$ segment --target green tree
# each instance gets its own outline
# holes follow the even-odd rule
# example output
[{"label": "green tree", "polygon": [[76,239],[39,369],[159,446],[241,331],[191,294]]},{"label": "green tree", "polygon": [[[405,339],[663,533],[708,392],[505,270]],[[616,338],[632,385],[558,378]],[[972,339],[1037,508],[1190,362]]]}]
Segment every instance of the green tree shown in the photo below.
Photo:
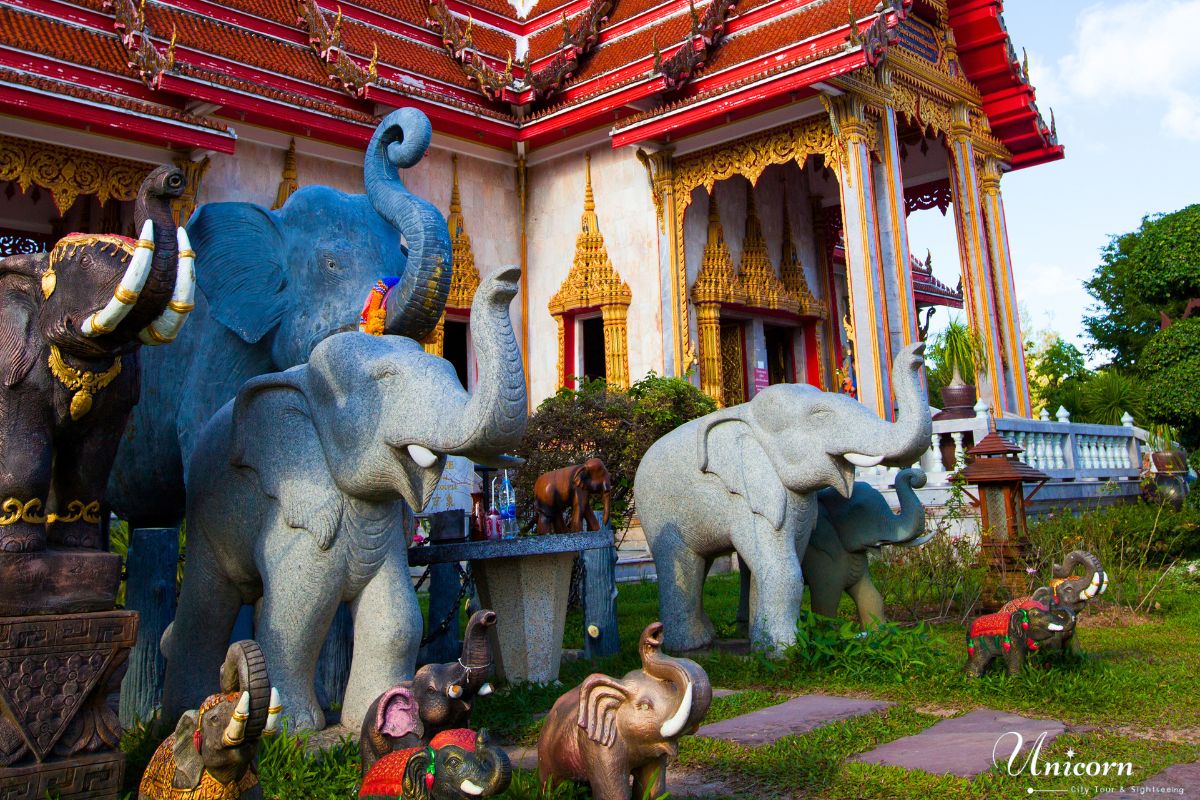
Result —
[{"label": "green tree", "polygon": [[1173,213],[1147,216],[1137,231],[1113,237],[1103,251],[1100,265],[1085,286],[1096,302],[1094,313],[1085,317],[1084,322],[1093,343],[1091,350],[1108,354],[1114,366],[1127,369],[1135,366],[1143,349],[1159,329],[1162,312],[1173,319],[1179,316],[1189,299],[1200,297],[1200,205],[1192,205]]},{"label": "green tree", "polygon": [[1081,351],[1071,343],[1063,340],[1057,332],[1045,331],[1039,337],[1039,343],[1027,342],[1026,363],[1034,410],[1045,408],[1052,414],[1061,406],[1066,406],[1074,415],[1080,408],[1069,406],[1066,401],[1078,393],[1078,383],[1085,379],[1089,374]]},{"label": "green tree", "polygon": [[1139,370],[1144,377],[1148,388],[1146,410],[1152,421],[1174,425],[1180,432],[1184,446],[1193,449],[1200,447],[1200,317],[1179,321],[1153,336],[1143,352],[1139,364]]}]

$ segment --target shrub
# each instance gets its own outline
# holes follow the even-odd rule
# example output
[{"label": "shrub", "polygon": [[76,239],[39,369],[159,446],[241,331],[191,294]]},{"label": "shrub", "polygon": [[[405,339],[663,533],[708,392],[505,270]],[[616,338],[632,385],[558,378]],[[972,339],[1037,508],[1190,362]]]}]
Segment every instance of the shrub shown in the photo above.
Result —
[{"label": "shrub", "polygon": [[1138,364],[1139,372],[1145,376],[1149,390],[1146,409],[1152,420],[1177,426],[1180,430],[1183,444],[1190,449],[1200,448],[1200,318],[1189,318],[1178,322],[1154,335],[1144,349]]},{"label": "shrub", "polygon": [[860,632],[856,623],[846,620],[826,618],[805,610],[797,623],[797,640],[784,652],[788,660],[808,670],[834,672],[853,679],[871,678],[881,682],[901,682],[916,669],[928,667],[935,657],[928,632],[923,624],[912,628],[903,628],[894,623],[884,623]]},{"label": "shrub", "polygon": [[1144,418],[1146,395],[1144,383],[1132,375],[1110,369],[1099,372],[1085,380],[1081,386],[1082,414],[1076,421],[1110,425],[1120,425],[1122,416],[1128,412],[1135,420]]}]

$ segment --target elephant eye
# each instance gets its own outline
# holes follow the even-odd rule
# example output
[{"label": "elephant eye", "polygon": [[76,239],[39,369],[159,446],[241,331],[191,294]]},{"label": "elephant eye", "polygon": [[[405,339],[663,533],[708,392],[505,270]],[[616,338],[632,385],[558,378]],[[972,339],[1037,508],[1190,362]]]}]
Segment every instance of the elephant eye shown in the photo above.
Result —
[{"label": "elephant eye", "polygon": [[643,700],[637,704],[637,708],[642,711],[648,711],[653,709],[653,703],[647,700]]},{"label": "elephant eye", "polygon": [[337,273],[340,268],[339,262],[331,255],[327,254],[321,257],[321,267],[327,272]]},{"label": "elephant eye", "polygon": [[830,419],[832,415],[828,409],[822,408],[817,408],[812,411],[811,416],[814,419],[820,421],[826,421]]}]

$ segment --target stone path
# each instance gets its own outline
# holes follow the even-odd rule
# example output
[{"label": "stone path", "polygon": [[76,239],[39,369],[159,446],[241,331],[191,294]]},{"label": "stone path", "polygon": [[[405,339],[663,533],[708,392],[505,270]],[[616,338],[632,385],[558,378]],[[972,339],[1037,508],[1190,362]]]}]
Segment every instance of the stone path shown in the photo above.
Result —
[{"label": "stone path", "polygon": [[893,705],[889,702],[820,695],[806,695],[744,715],[703,726],[695,735],[729,741],[746,746],[769,745],[786,736],[808,732],[827,724],[878,711]]},{"label": "stone path", "polygon": [[[1200,761],[1189,764],[1179,764],[1166,769],[1141,784],[1122,791],[1111,792],[1098,795],[1094,800],[1144,800],[1148,798],[1170,798],[1174,800],[1200,800]],[[1102,778],[1089,780],[1106,780]]]},{"label": "stone path", "polygon": [[979,709],[958,717],[944,720],[918,734],[887,743],[869,752],[858,755],[853,760],[857,762],[901,767],[907,769],[917,769],[936,774],[951,774],[970,779],[993,767],[993,751],[1000,763],[1005,763],[1019,740],[1009,732],[1019,733],[1024,744],[1021,750],[1027,750],[1041,734],[1045,733],[1046,745],[1065,731],[1065,725],[1055,720],[1032,719],[988,709]]}]

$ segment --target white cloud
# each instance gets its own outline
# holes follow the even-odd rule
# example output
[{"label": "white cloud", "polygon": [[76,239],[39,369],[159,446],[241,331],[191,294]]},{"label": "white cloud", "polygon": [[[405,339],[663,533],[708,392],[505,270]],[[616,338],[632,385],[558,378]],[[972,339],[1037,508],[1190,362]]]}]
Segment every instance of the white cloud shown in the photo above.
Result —
[{"label": "white cloud", "polygon": [[1200,142],[1200,51],[1190,34],[1200,16],[1200,0],[1124,0],[1093,5],[1081,11],[1077,19],[1072,52],[1061,58],[1045,82],[1051,93],[1066,100],[1115,106],[1131,100],[1144,100],[1162,108],[1161,126],[1168,135]]}]

